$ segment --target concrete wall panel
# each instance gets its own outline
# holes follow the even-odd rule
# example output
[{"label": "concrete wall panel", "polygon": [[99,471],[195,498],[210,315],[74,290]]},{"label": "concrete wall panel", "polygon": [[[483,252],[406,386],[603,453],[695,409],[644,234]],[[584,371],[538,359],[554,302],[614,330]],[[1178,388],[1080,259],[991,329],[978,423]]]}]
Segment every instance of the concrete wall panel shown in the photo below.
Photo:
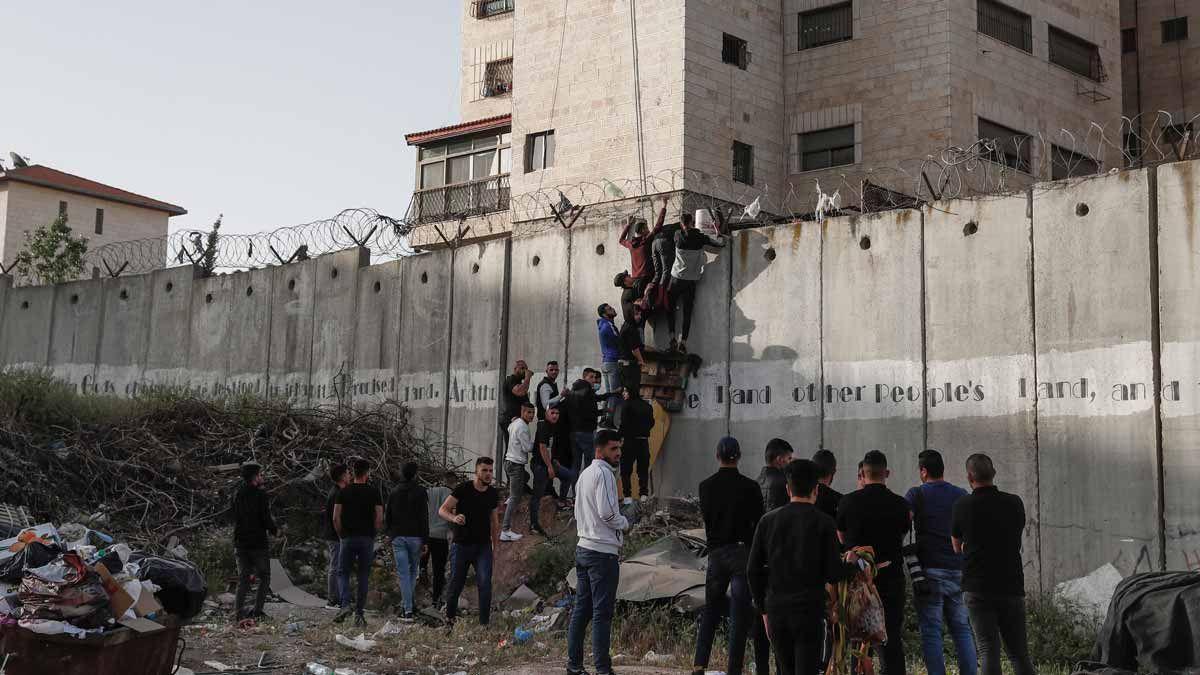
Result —
[{"label": "concrete wall panel", "polygon": [[1129,172],[1035,190],[1033,200],[1039,464],[1043,585],[1081,576],[1110,561],[1128,575],[1142,559],[1159,560],[1152,352],[1148,180],[1146,171]]},{"label": "concrete wall panel", "polygon": [[188,384],[187,357],[191,350],[191,329],[192,289],[197,277],[196,269],[190,265],[155,271],[148,276],[152,300],[148,324],[149,338],[143,378],[148,384],[175,387]]},{"label": "concrete wall panel", "polygon": [[149,323],[152,300],[150,275],[143,275],[103,279],[103,309],[99,353],[96,375],[99,392],[134,397],[140,388],[150,327]]},{"label": "concrete wall panel", "polygon": [[41,368],[47,365],[54,307],[55,292],[52,287],[15,287],[8,291],[3,324],[0,324],[0,354],[3,358],[2,363],[8,366]]},{"label": "concrete wall panel", "polygon": [[286,398],[300,405],[312,403],[312,386],[313,324],[315,314],[318,260],[308,261],[272,268],[273,276],[269,310],[270,322],[270,356],[268,368],[271,395]]},{"label": "concrete wall panel", "polygon": [[[226,386],[233,393],[265,397],[269,395],[269,366],[275,356],[272,352],[272,332],[271,309],[276,267],[229,275],[228,326],[223,345],[228,357]],[[223,301],[223,296],[214,292],[215,302]]]},{"label": "concrete wall panel", "polygon": [[96,370],[101,327],[103,282],[99,280],[61,284],[54,287],[53,331],[50,337],[49,354],[49,364],[53,374],[82,392],[96,392]]},{"label": "concrete wall panel", "polygon": [[355,319],[352,399],[356,406],[377,405],[397,396],[396,372],[401,323],[400,310],[401,291],[400,276],[402,261],[394,261],[360,269],[358,273],[357,307]]},{"label": "concrete wall panel", "polygon": [[[215,395],[226,391],[226,381],[229,365],[229,325],[232,306],[235,299],[236,278],[245,279],[247,275],[223,275],[194,281],[191,286],[191,306],[189,316],[189,344],[186,361],[187,368],[186,379],[189,387],[203,395]],[[243,348],[240,340],[237,348]]]},{"label": "concrete wall panel", "polygon": [[739,232],[733,244],[733,293],[730,312],[732,358],[730,364],[730,431],[743,447],[742,472],[755,477],[761,468],[766,443],[776,436],[791,443],[798,457],[808,458],[821,446],[821,401],[810,394],[821,391],[821,296],[821,227],[813,222]]},{"label": "concrete wall panel", "polygon": [[370,252],[363,248],[354,248],[316,258],[315,294],[311,362],[311,403],[316,406],[349,405],[353,376],[353,364],[359,281],[363,268],[369,265]]},{"label": "concrete wall panel", "polygon": [[501,361],[502,352],[505,282],[508,239],[465,246],[457,250],[453,258],[453,301],[447,423],[447,441],[451,450],[450,460],[457,462],[471,461],[480,456],[495,457],[498,437],[498,394],[501,372],[509,370]]},{"label": "concrete wall panel", "polygon": [[[627,251],[617,243],[618,231],[601,225],[571,230],[569,275],[571,288],[567,329],[567,385],[578,379],[585,367],[599,369],[601,365],[601,352],[596,325],[598,317],[597,308],[603,302],[620,308],[620,291],[611,283],[616,273],[630,270],[630,258]],[[618,315],[617,324],[619,329],[623,319]]]},{"label": "concrete wall panel", "polygon": [[[4,325],[7,307],[7,300],[12,288],[12,276],[0,273],[0,328]],[[0,207],[4,206],[3,201],[4,197],[0,197]],[[0,240],[1,242],[4,234],[0,233]],[[4,350],[0,347],[0,356]]]},{"label": "concrete wall panel", "polygon": [[[939,450],[946,462],[946,480],[966,488],[965,459],[974,452],[987,453],[996,464],[1002,489],[1018,494],[1024,501],[1029,524],[1025,532],[1026,579],[1032,589],[1040,582],[1035,401],[1032,395],[1020,396],[1020,381],[1034,382],[1031,224],[1026,197],[1016,196],[1002,199],[940,203],[924,211],[925,241],[927,386],[926,390],[928,447]],[[900,483],[918,483],[918,474],[900,476]]]},{"label": "concrete wall panel", "polygon": [[1197,208],[1200,198],[1200,163],[1186,162],[1158,167],[1158,249],[1159,257],[1162,394],[1162,468],[1165,489],[1166,563],[1168,569],[1200,569],[1200,500],[1196,500],[1196,486],[1200,484],[1200,311],[1200,220]]},{"label": "concrete wall panel", "polygon": [[[507,372],[515,360],[523,358],[535,372],[533,383],[534,387],[544,376],[544,367],[547,361],[556,360],[564,367],[566,360],[566,341],[568,326],[568,237],[560,229],[535,236],[512,239],[511,246],[511,271],[510,310],[508,322],[508,364],[503,368]],[[564,374],[559,377],[560,390],[565,391],[573,380],[568,380]],[[587,324],[579,324],[577,334],[585,334]]]},{"label": "concrete wall panel", "polygon": [[834,486],[841,491],[853,490],[856,464],[868,450],[879,449],[887,455],[893,479],[892,490],[901,493],[914,483],[917,456],[924,446],[924,412],[923,408],[921,215],[914,211],[900,211],[877,215],[826,220],[823,232],[823,386],[824,411],[823,444],[837,455],[840,467]]},{"label": "concrete wall panel", "polygon": [[448,249],[403,259],[401,269],[400,334],[396,400],[409,407],[415,427],[433,432],[440,436],[444,431],[445,422],[447,353],[448,347],[451,254]]}]

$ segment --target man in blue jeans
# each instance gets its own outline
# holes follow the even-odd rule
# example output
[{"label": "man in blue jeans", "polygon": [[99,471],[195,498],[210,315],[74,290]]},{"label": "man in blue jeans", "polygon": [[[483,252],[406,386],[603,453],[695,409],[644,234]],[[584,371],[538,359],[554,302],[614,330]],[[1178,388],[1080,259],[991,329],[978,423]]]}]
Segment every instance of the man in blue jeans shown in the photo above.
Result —
[{"label": "man in blue jeans", "polygon": [[579,477],[576,486],[575,514],[579,538],[576,553],[577,586],[574,606],[568,630],[568,675],[583,675],[584,639],[589,620],[592,624],[592,647],[597,675],[612,675],[610,650],[611,624],[619,578],[618,554],[623,541],[623,531],[629,528],[628,520],[621,514],[618,500],[616,472],[620,465],[622,442],[617,431],[602,428],[596,433],[594,443],[594,460]]},{"label": "man in blue jeans", "polygon": [[962,583],[963,557],[954,551],[951,539],[954,504],[968,492],[944,480],[944,461],[939,451],[928,449],[919,454],[920,485],[909,490],[905,497],[911,506],[919,560],[926,576],[928,593],[914,593],[921,637],[923,659],[929,675],[945,675],[942,628],[944,619],[955,645],[960,675],[975,675],[977,671],[976,650],[963,598]]},{"label": "man in blue jeans", "polygon": [[[362,458],[355,458],[350,462],[354,481],[339,493],[336,499],[333,516],[335,529],[340,539],[342,611],[335,618],[335,622],[342,623],[353,611],[356,627],[366,627],[364,613],[371,567],[374,557],[374,546],[376,534],[383,527],[384,511],[379,489],[369,484],[370,463]],[[350,602],[350,573],[353,568],[357,574],[357,600],[352,610]]]},{"label": "man in blue jeans", "polygon": [[397,570],[402,598],[401,621],[412,622],[414,618],[415,592],[421,554],[429,534],[427,495],[425,488],[417,482],[418,466],[415,462],[409,462],[402,468],[402,480],[389,495],[386,511],[386,522],[387,534],[391,539]]},{"label": "man in blue jeans", "polygon": [[590,367],[584,369],[581,379],[573,383],[565,402],[567,410],[567,422],[570,432],[571,443],[574,448],[573,470],[577,475],[583,471],[591,461],[594,450],[594,434],[602,413],[600,409],[601,403],[597,395],[600,385],[600,373]]},{"label": "man in blue jeans", "polygon": [[457,486],[439,509],[439,516],[453,526],[453,542],[451,546],[451,573],[446,604],[446,616],[452,628],[456,620],[459,597],[465,585],[468,567],[474,567],[478,592],[480,625],[489,625],[494,551],[499,545],[500,526],[498,513],[499,493],[492,484],[494,477],[494,461],[487,456],[476,459],[474,478]]}]

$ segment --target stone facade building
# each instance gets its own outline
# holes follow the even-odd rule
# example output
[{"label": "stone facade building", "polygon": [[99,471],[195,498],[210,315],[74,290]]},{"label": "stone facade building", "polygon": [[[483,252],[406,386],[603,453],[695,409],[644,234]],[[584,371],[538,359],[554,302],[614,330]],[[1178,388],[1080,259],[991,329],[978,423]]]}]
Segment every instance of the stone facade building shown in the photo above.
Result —
[{"label": "stone facade building", "polygon": [[1122,51],[1124,115],[1131,120],[1136,120],[1135,126],[1125,130],[1125,149],[1135,163],[1143,156],[1155,161],[1162,153],[1170,157],[1173,150],[1169,145],[1195,136],[1194,121],[1200,113],[1200,52],[1200,35],[1190,35],[1192,19],[1200,18],[1200,0],[1121,0]]},{"label": "stone facade building", "polygon": [[[420,217],[427,221],[464,210],[447,208],[449,186],[490,179],[484,199],[497,209],[508,199],[562,185],[646,183],[645,192],[680,190],[747,202],[756,197],[792,212],[803,212],[817,181],[828,186],[859,186],[862,180],[985,136],[1000,141],[995,160],[1022,182],[1105,169],[1120,160],[1082,142],[1093,121],[1117,126],[1121,113],[1120,18],[1117,0],[725,0],[462,0],[461,126],[409,135],[409,143],[421,146],[414,206],[421,206],[423,190],[441,190]],[[485,126],[500,125],[498,136],[478,148],[467,143],[480,119]],[[438,156],[453,142],[462,153],[438,174]],[[503,219],[488,218],[487,230],[505,230]],[[510,218],[518,221],[525,215],[514,207]]]},{"label": "stone facade building", "polygon": [[186,214],[186,210],[181,207],[127,191],[41,165],[0,170],[0,258],[7,269],[23,245],[25,232],[50,224],[60,215],[65,214],[75,234],[88,238],[90,251],[108,243],[167,236],[169,217]]}]

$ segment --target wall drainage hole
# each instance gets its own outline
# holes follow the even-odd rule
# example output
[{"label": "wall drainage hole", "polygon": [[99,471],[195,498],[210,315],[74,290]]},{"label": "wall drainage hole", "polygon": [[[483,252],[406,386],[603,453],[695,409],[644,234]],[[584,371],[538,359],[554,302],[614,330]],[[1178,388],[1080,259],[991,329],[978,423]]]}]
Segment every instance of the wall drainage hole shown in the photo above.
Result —
[{"label": "wall drainage hole", "polygon": [[25,310],[29,308],[30,304],[28,301],[24,301],[21,303],[21,307],[24,311]]},{"label": "wall drainage hole", "polygon": [[1085,203],[1080,202],[1076,207],[1075,212],[1078,217],[1084,217],[1088,215],[1090,211],[1089,206]]},{"label": "wall drainage hole", "polygon": [[473,274],[477,274],[480,268],[479,264],[477,263],[473,263],[471,269],[471,273]]},{"label": "wall drainage hole", "polygon": [[338,276],[338,272],[337,268],[333,268],[331,271],[331,278],[336,279]]},{"label": "wall drainage hole", "polygon": [[290,292],[291,291],[295,289],[295,287],[296,283],[294,279],[289,280],[289,281],[287,286]]},{"label": "wall drainage hole", "polygon": [[601,255],[601,256],[605,254],[605,249],[604,244],[598,244],[595,250],[597,255]]},{"label": "wall drainage hole", "polygon": [[249,285],[246,289],[246,296],[249,297],[253,295],[253,287]]},{"label": "wall drainage hole", "polygon": [[207,293],[205,297],[205,303],[210,305],[213,301],[213,296],[211,293]]},{"label": "wall drainage hole", "polygon": [[382,287],[381,282],[377,281],[373,283],[373,289],[375,293],[379,293],[380,292]]},{"label": "wall drainage hole", "polygon": [[428,283],[428,275],[426,272],[422,272],[420,279],[422,284],[424,284]]},{"label": "wall drainage hole", "polygon": [[127,300],[129,296],[127,290],[123,289],[122,289],[119,294],[119,298],[122,300]]},{"label": "wall drainage hole", "polygon": [[979,228],[977,222],[973,221],[969,221],[963,228],[963,232],[964,236],[971,236],[977,233]]},{"label": "wall drainage hole", "polygon": [[872,244],[871,240],[869,236],[863,236],[860,240],[859,245],[862,250],[869,250]]},{"label": "wall drainage hole", "polygon": [[173,283],[171,282],[167,282],[165,286],[165,291],[170,294],[173,290]]},{"label": "wall drainage hole", "polygon": [[79,300],[79,296],[76,294],[74,294],[70,296],[70,303],[73,304],[77,304]]},{"label": "wall drainage hole", "polygon": [[764,253],[764,258],[769,261],[774,261],[777,255],[775,248],[768,248]]},{"label": "wall drainage hole", "polygon": [[540,256],[536,255],[534,255],[531,262],[533,267],[534,266],[538,266],[540,264],[541,260]]}]

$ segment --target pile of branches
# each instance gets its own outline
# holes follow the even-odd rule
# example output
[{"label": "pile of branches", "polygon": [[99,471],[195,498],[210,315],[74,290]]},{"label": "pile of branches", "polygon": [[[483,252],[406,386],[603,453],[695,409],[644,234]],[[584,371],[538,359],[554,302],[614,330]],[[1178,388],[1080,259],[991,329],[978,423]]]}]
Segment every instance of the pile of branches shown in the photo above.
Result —
[{"label": "pile of branches", "polygon": [[120,535],[133,545],[157,550],[175,536],[193,535],[229,524],[232,499],[240,484],[239,466],[248,461],[262,465],[276,518],[293,538],[317,533],[329,481],[327,474],[330,464],[360,456],[372,463],[372,481],[384,489],[410,460],[418,463],[425,478],[445,481],[456,469],[446,464],[442,441],[424,436],[411,424],[407,408],[392,403],[370,410],[298,408],[283,402],[244,399],[211,401],[185,397],[103,402],[60,389],[66,386],[43,376],[0,372],[0,502],[26,506],[39,522],[90,521]]}]

